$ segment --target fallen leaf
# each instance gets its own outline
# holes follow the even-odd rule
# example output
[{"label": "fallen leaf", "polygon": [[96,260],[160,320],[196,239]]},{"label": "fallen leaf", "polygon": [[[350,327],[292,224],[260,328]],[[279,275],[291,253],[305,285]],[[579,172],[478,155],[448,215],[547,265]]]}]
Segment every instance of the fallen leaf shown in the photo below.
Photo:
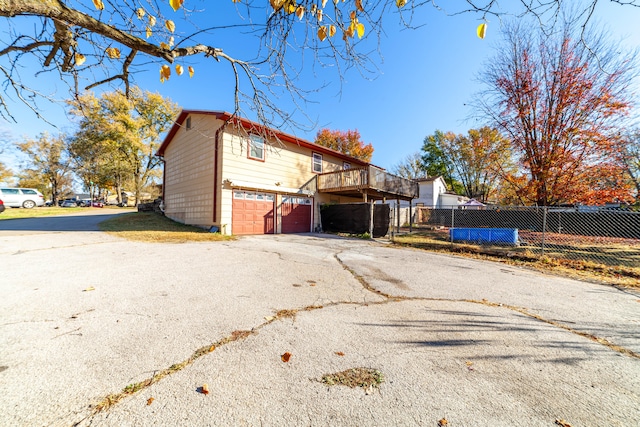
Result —
[{"label": "fallen leaf", "polygon": [[287,362],[289,361],[291,357],[291,353],[287,352],[285,352],[285,353],[281,355],[281,360],[286,363]]},{"label": "fallen leaf", "polygon": [[561,427],[572,427],[569,423],[562,419],[556,419],[555,422],[555,424]]},{"label": "fallen leaf", "polygon": [[438,426],[440,427],[447,426],[449,424],[446,418],[443,418],[438,421]]},{"label": "fallen leaf", "polygon": [[303,285],[298,284],[294,284],[291,286],[296,287],[300,287]]},{"label": "fallen leaf", "polygon": [[83,292],[86,292],[95,290],[96,289],[92,286],[89,287],[83,290]]},{"label": "fallen leaf", "polygon": [[345,354],[342,352],[335,352],[336,355],[340,356],[344,356]]},{"label": "fallen leaf", "polygon": [[271,316],[266,316],[263,318],[267,321],[271,321],[275,319],[275,317]]},{"label": "fallen leaf", "polygon": [[147,401],[147,406],[151,405],[154,400],[153,396],[152,398],[151,396]]},{"label": "fallen leaf", "polygon": [[473,362],[469,361],[466,361],[466,365],[469,366],[473,365]]},{"label": "fallen leaf", "polygon": [[209,393],[208,383],[207,385],[206,383],[202,385],[201,389],[201,393],[206,395],[210,394]]},{"label": "fallen leaf", "polygon": [[215,350],[216,346],[214,345],[213,345],[209,348],[209,352],[213,352]]}]

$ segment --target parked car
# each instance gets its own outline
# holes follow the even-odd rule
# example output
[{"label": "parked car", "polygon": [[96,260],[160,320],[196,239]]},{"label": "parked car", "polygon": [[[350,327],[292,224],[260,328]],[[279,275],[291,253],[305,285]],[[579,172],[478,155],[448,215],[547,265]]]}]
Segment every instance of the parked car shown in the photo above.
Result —
[{"label": "parked car", "polygon": [[0,213],[2,213],[5,209],[5,207],[3,202],[0,198]]},{"label": "parked car", "polygon": [[92,207],[101,208],[105,207],[103,206],[105,205],[101,202],[95,201],[94,200],[91,204]]},{"label": "parked car", "polygon": [[0,196],[6,206],[17,208],[22,207],[30,209],[36,206],[43,206],[45,202],[43,194],[36,189],[28,188],[8,188],[0,188]]},{"label": "parked car", "polygon": [[77,207],[78,205],[75,199],[67,199],[63,201],[60,206],[63,207]]}]

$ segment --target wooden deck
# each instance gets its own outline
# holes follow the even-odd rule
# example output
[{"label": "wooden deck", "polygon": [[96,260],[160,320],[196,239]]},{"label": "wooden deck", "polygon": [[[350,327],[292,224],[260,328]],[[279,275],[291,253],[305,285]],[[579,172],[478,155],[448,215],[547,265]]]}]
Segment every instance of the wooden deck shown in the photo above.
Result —
[{"label": "wooden deck", "polygon": [[318,175],[318,192],[334,193],[352,196],[364,195],[366,197],[374,199],[381,199],[385,198],[392,199],[410,200],[418,197],[418,184],[413,181],[390,174],[379,168],[372,166],[365,168],[354,168],[331,172]]}]

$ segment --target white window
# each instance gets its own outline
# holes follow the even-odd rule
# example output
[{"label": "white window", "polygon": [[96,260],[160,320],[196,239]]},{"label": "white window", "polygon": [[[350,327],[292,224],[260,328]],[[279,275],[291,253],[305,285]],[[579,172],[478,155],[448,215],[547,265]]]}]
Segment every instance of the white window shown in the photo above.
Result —
[{"label": "white window", "polygon": [[234,191],[234,199],[244,199],[244,192],[240,191]]},{"label": "white window", "polygon": [[322,173],[323,169],[322,160],[322,156],[321,154],[313,153],[312,164],[312,169],[314,173]]},{"label": "white window", "polygon": [[248,157],[252,159],[260,160],[264,160],[264,153],[265,155],[264,146],[264,138],[254,135],[250,135],[249,142]]},{"label": "white window", "polygon": [[266,194],[266,201],[273,202],[274,200],[274,195],[272,194]]}]

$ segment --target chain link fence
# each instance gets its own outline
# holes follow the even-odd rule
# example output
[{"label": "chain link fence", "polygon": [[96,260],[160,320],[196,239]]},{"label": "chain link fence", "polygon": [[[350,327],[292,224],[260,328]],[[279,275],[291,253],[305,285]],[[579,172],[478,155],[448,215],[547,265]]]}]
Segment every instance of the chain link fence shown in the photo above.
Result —
[{"label": "chain link fence", "polygon": [[[418,207],[413,209],[410,216],[408,212],[395,212],[393,216],[401,215],[402,225],[407,226],[405,219],[412,218],[413,231],[418,231],[437,241],[446,241],[452,244],[471,244],[486,247],[507,248],[512,252],[528,256],[588,261],[609,266],[621,266],[640,269],[640,212],[586,207],[481,207],[477,209],[465,209],[455,206],[437,209]],[[393,218],[391,223],[395,226],[398,218]]]}]

